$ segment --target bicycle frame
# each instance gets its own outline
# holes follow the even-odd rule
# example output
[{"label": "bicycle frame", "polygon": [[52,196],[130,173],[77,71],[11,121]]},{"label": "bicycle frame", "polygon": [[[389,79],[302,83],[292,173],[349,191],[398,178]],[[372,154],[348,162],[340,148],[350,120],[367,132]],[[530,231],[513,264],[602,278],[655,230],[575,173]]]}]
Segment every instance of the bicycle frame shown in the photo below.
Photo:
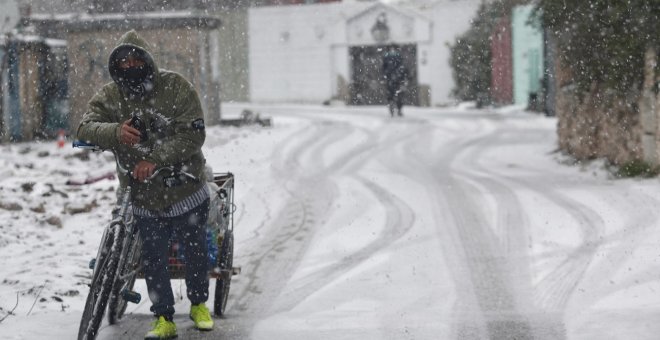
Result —
[{"label": "bicycle frame", "polygon": [[[122,167],[117,159],[117,170],[128,175],[130,179],[128,184],[123,190],[117,203],[119,209],[109,224],[105,227],[97,255],[89,292],[80,325],[78,339],[83,340],[92,338],[96,336],[107,306],[109,322],[113,324],[123,316],[128,302],[139,303],[140,296],[131,290],[136,279],[141,277],[142,267],[139,261],[141,245],[139,234],[132,211],[132,187],[134,183],[129,170]],[[218,238],[218,261],[208,274],[217,280],[215,296],[215,315],[223,315],[227,300],[231,277],[240,273],[240,267],[232,267],[233,259],[233,214],[236,207],[233,202],[234,178],[232,172],[222,174],[214,174],[213,182],[218,186],[217,193],[223,204],[220,212],[225,220],[222,224],[224,226],[222,238]],[[164,170],[198,180],[195,176],[169,165],[158,169],[146,180],[151,180]],[[97,146],[76,140],[74,147],[95,151],[104,151]]]},{"label": "bicycle frame", "polygon": [[[125,190],[120,205],[120,209],[118,213],[118,217],[111,222],[109,227],[112,228],[115,224],[120,228],[124,229],[125,235],[122,245],[122,249],[120,249],[120,254],[117,271],[121,271],[126,260],[127,252],[130,250],[128,246],[132,240],[131,237],[137,235],[137,230],[134,223],[133,215],[130,209],[130,205],[132,189],[130,185],[128,185]],[[132,275],[136,275],[141,270],[141,266],[139,266],[121,276],[116,276],[114,281],[125,280]],[[126,281],[119,291],[123,291],[126,287]]]}]

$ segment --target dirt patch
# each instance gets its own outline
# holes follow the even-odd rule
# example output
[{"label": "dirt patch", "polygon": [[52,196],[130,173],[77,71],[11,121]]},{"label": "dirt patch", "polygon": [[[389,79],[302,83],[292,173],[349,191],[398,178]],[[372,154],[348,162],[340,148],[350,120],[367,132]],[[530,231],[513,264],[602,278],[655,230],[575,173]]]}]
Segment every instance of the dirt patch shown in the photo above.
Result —
[{"label": "dirt patch", "polygon": [[13,202],[0,202],[0,209],[2,209],[10,211],[21,211],[24,209],[23,208],[20,204]]}]

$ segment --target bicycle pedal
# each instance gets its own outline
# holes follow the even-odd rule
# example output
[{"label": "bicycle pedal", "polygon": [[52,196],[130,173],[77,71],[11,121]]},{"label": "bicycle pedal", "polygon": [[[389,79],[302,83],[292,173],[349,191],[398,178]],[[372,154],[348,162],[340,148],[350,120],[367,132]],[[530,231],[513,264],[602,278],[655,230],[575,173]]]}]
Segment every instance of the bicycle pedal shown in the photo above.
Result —
[{"label": "bicycle pedal", "polygon": [[88,265],[89,269],[92,269],[92,271],[95,267],[96,262],[96,258],[92,258],[89,263]]},{"label": "bicycle pedal", "polygon": [[141,294],[137,293],[138,292],[127,290],[129,289],[125,289],[121,291],[121,295],[123,299],[127,301],[132,303],[137,304],[141,301]]}]

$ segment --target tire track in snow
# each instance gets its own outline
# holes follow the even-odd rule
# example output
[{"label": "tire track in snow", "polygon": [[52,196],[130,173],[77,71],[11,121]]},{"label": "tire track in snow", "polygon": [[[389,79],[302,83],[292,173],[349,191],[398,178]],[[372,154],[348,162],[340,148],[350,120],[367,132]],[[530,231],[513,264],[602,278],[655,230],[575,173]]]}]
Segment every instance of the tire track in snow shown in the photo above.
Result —
[{"label": "tire track in snow", "polygon": [[[513,188],[522,188],[536,193],[567,213],[581,229],[583,240],[581,245],[570,250],[558,251],[554,256],[562,256],[566,258],[541,280],[534,288],[534,302],[536,307],[548,312],[565,314],[569,302],[579,286],[594,287],[600,283],[609,281],[610,274],[616,271],[626,261],[624,254],[631,251],[630,247],[621,242],[616,252],[620,254],[617,261],[601,262],[605,269],[594,269],[594,259],[603,245],[621,237],[613,235],[604,237],[606,223],[601,215],[591,207],[561,192],[561,188],[570,188],[572,184],[568,181],[565,183],[553,173],[544,173],[534,174],[534,178],[542,178],[550,180],[536,180],[527,176],[507,176],[484,167],[476,161],[487,149],[510,143],[524,143],[537,142],[542,135],[537,131],[527,131],[523,133],[513,130],[504,129],[495,135],[484,137],[466,158],[467,162],[458,168],[467,170],[466,175],[489,186],[488,182],[494,182],[501,187],[498,191],[508,187]],[[626,224],[640,225],[642,229],[653,224],[658,216],[647,211],[636,216]],[[612,292],[617,289],[615,284],[599,285]],[[628,208],[620,210],[624,213],[632,210]],[[639,202],[649,202],[647,197]],[[516,136],[507,140],[509,134]],[[603,187],[594,186],[595,191]],[[614,209],[620,208],[618,204],[613,206]],[[593,278],[595,272],[598,279]],[[578,304],[584,306],[584,301]],[[608,294],[602,292],[601,296]],[[587,270],[591,273],[588,277]]]},{"label": "tire track in snow", "polygon": [[[625,187],[623,193],[620,186],[608,185],[604,187],[602,181],[580,176],[578,183],[574,177],[563,177],[543,169],[537,169],[528,176],[510,176],[482,167],[476,161],[462,168],[464,169],[477,168],[474,175],[490,178],[511,187],[523,188],[543,197],[572,217],[573,224],[580,227],[582,238],[580,246],[546,252],[544,256],[565,258],[547,274],[534,287],[535,296],[534,301],[537,306],[551,313],[561,313],[564,319],[571,320],[573,315],[582,313],[603,298],[632,287],[655,281],[658,267],[634,271],[638,268],[623,268],[629,262],[634,251],[644,244],[644,231],[657,225],[658,216],[657,207],[658,200]],[[508,144],[535,143],[541,140],[544,131],[527,131],[522,134],[517,131],[506,128],[496,135],[483,141],[483,148],[477,149],[483,153],[486,149]],[[607,235],[606,225],[610,223],[603,214],[605,208],[591,203],[596,201],[575,198],[573,193],[576,183],[580,184],[579,188],[593,193],[593,197],[603,198],[610,210],[609,214],[621,216],[623,221],[617,221],[617,231]],[[469,160],[480,159],[479,155],[473,155]]]},{"label": "tire track in snow", "polygon": [[[586,244],[592,244],[599,234],[597,230],[602,230],[603,220],[586,206],[576,206],[574,201],[568,198],[557,195],[552,188],[539,188],[540,183],[533,186],[519,179],[502,179],[500,174],[483,168],[476,160],[490,148],[500,146],[503,132],[499,130],[476,141],[465,154],[466,163],[461,165],[460,169],[469,169],[466,174],[486,187],[491,187],[493,192],[503,194],[511,199],[505,204],[498,205],[512,214],[522,210],[522,206],[518,201],[512,188],[521,187],[531,190],[546,198],[566,212],[587,229],[596,229],[594,230],[584,230],[583,235],[588,238]],[[585,247],[575,252],[573,257],[569,257],[565,263],[557,269],[558,273],[547,277],[559,277],[558,281],[551,280],[547,282],[548,287],[544,288],[542,284],[532,291],[537,298],[533,299],[545,310],[563,311],[568,300],[575,287],[584,274],[593,256],[594,247]],[[508,234],[528,233],[524,226],[528,224],[524,222],[522,218],[518,218],[512,226],[515,230]],[[527,143],[531,141],[519,139],[527,136],[534,136],[532,140],[538,140],[538,132],[532,133],[520,133],[516,131],[516,143]],[[592,228],[594,220],[600,227]],[[528,270],[527,276],[531,280],[531,275]],[[524,248],[519,250],[525,252]]]},{"label": "tire track in snow", "polygon": [[[310,196],[307,200],[311,200],[312,196],[329,189],[311,190],[313,184],[319,185],[325,182],[328,187],[334,188],[331,179],[338,174],[342,176],[356,177],[356,173],[362,165],[370,160],[369,155],[376,153],[388,151],[388,143],[394,144],[398,143],[404,138],[394,138],[384,145],[375,138],[379,135],[364,129],[357,129],[349,124],[338,124],[325,121],[320,123],[323,127],[325,134],[310,133],[316,137],[298,143],[305,148],[293,148],[297,150],[276,163],[283,164],[292,163],[284,159],[293,158],[300,159],[305,156],[309,161],[294,163],[300,166],[307,164],[324,164],[323,159],[324,151],[330,149],[333,140],[340,140],[352,133],[366,134],[366,140],[345,151],[325,166],[309,169],[298,168],[293,173],[306,173],[303,183],[309,179],[310,183],[300,185],[310,190]],[[378,239],[356,253],[342,259],[340,263],[324,269],[323,272],[307,278],[301,289],[295,289],[293,294],[277,299],[284,286],[298,264],[290,265],[285,275],[280,275],[281,286],[275,288],[269,287],[270,295],[269,302],[272,306],[274,299],[287,302],[275,305],[275,310],[263,307],[262,312],[267,313],[274,313],[292,308],[311,294],[330,282],[329,277],[335,277],[360,264],[381,249],[387,246],[399,238],[412,226],[414,219],[410,208],[395,197],[388,198],[388,194],[384,188],[362,178],[358,178],[366,188],[372,191],[386,207],[388,214],[388,230]],[[334,198],[323,201],[329,205],[321,207],[323,211],[329,211]],[[403,130],[404,135],[411,138],[416,133]],[[305,237],[304,250],[309,245],[310,237]],[[270,278],[260,277],[263,282],[273,282]],[[304,251],[298,253],[297,259],[302,258]],[[257,271],[263,271],[267,266],[263,266]],[[319,207],[319,202],[310,205]],[[313,231],[308,233],[313,236]]]},{"label": "tire track in snow", "polygon": [[[458,136],[457,143],[447,143],[437,151],[419,147],[432,144],[433,135],[427,134],[423,137],[429,142],[417,142],[413,147],[415,151],[411,153],[413,163],[418,170],[417,175],[422,183],[429,183],[429,190],[436,191],[430,196],[437,196],[436,202],[444,209],[445,215],[438,214],[438,221],[448,221],[439,226],[445,246],[444,250],[449,262],[453,264],[459,299],[457,307],[458,317],[455,333],[457,338],[487,338],[498,339],[505,338],[530,339],[539,334],[533,327],[545,327],[531,322],[526,308],[521,309],[518,294],[520,288],[531,284],[527,278],[517,282],[515,274],[526,271],[527,263],[518,264],[510,259],[500,245],[498,237],[493,233],[475,198],[479,197],[470,183],[466,183],[451,167],[457,156],[486,135],[482,132],[467,138]],[[425,173],[427,167],[434,170],[430,173]],[[466,287],[466,282],[471,283]]]},{"label": "tire track in snow", "polygon": [[[571,252],[562,263],[538,283],[534,289],[534,303],[539,306],[542,310],[563,313],[571,296],[584,276],[592,261],[598,248],[599,240],[603,234],[605,222],[593,209],[565,195],[558,193],[554,186],[548,186],[545,181],[533,181],[527,180],[523,177],[505,177],[501,174],[484,168],[477,160],[489,149],[508,143],[523,144],[537,142],[543,135],[543,131],[528,131],[522,132],[505,128],[476,141],[468,156],[464,158],[468,161],[459,168],[463,169],[472,169],[467,173],[473,173],[472,178],[487,185],[498,186],[497,192],[507,191],[509,196],[516,196],[510,188],[521,187],[534,192],[548,200],[571,216],[577,225],[581,226],[583,239],[582,245]],[[513,205],[502,205],[505,209],[516,210],[521,206],[519,202]],[[515,134],[515,141],[506,139],[507,134]],[[554,176],[554,174],[548,174],[540,177]]]},{"label": "tire track in snow", "polygon": [[[377,138],[377,134],[362,128],[357,131],[367,136],[367,140],[346,151],[329,164],[323,171],[318,174],[318,178],[328,178],[334,176],[350,177],[359,181],[365,188],[371,192],[384,207],[387,215],[385,228],[379,237],[357,251],[342,258],[337,262],[292,283],[296,288],[282,298],[283,303],[278,306],[276,313],[292,309],[312,294],[329,284],[335,279],[361,264],[379,251],[387,247],[404,235],[413,226],[414,218],[411,208],[384,187],[359,175],[358,172],[364,164],[372,160],[373,156],[390,150],[393,146],[408,138],[414,137],[417,132],[405,132],[404,135],[382,141]],[[313,163],[322,164],[323,153],[317,150],[313,152]],[[344,129],[348,128],[351,132],[357,129],[349,125],[340,124]],[[327,143],[326,150],[333,144]]]},{"label": "tire track in snow", "polygon": [[[263,220],[261,225],[268,225],[255,245],[251,248],[251,258],[246,264],[242,274],[249,279],[242,290],[235,298],[235,307],[244,312],[249,311],[263,313],[266,308],[263,301],[257,304],[251,301],[255,294],[263,294],[268,291],[267,295],[273,297],[276,287],[260,288],[260,281],[269,282],[263,278],[268,278],[271,274],[279,276],[274,282],[283,282],[291,268],[279,268],[278,273],[274,274],[272,268],[281,266],[273,260],[277,258],[282,259],[283,245],[291,238],[295,236],[300,237],[306,230],[313,213],[299,189],[299,184],[295,182],[295,176],[302,168],[299,159],[309,145],[314,145],[318,140],[317,132],[313,128],[304,130],[294,134],[298,138],[287,138],[281,147],[276,148],[276,150],[289,150],[285,153],[274,155],[273,170],[277,173],[276,177],[282,178],[283,190],[287,197],[273,197],[273,199],[282,199],[286,201],[281,212],[275,215],[272,220]],[[258,310],[254,310],[255,305],[259,305]],[[299,257],[296,253],[291,259]],[[313,186],[317,183],[309,183]]]},{"label": "tire track in snow", "polygon": [[333,124],[320,126],[313,124],[300,133],[299,138],[287,138],[276,150],[286,151],[273,155],[273,168],[276,178],[282,178],[283,190],[286,194],[284,208],[270,221],[265,221],[269,226],[265,229],[259,242],[252,247],[250,259],[245,262],[242,275],[248,280],[240,284],[240,290],[235,297],[230,297],[230,305],[234,301],[231,307],[234,312],[238,313],[241,320],[231,320],[234,330],[232,334],[242,335],[250,334],[257,321],[267,315],[301,260],[314,234],[316,224],[322,221],[336,195],[336,190],[333,183],[324,178],[322,164],[316,163],[319,156],[332,139],[340,139],[350,132],[343,126]]},{"label": "tire track in snow", "polygon": [[[522,177],[510,177],[485,168],[475,161],[488,149],[502,143],[502,131],[473,139],[459,147],[457,152],[466,162],[458,163],[450,169],[459,176],[445,182],[448,187],[452,187],[451,193],[456,193],[456,181],[462,182],[460,176],[464,176],[497,197],[498,206],[503,207],[510,224],[524,223],[524,219],[516,211],[520,204],[511,188],[523,188],[537,193],[568,213],[582,227],[583,245],[575,249],[567,255],[567,259],[543,280],[540,284],[533,288],[534,294],[532,309],[528,310],[531,301],[523,301],[521,312],[529,315],[522,315],[521,320],[528,319],[530,328],[529,332],[522,331],[517,334],[522,337],[545,338],[566,338],[566,332],[561,319],[571,297],[580,283],[585,280],[585,274],[590,268],[600,246],[613,240],[618,240],[619,236],[603,237],[605,222],[598,212],[589,206],[559,191],[556,187],[556,178],[549,181],[540,181]],[[601,264],[609,267],[605,272],[613,273],[626,262],[624,254],[631,252],[630,243],[619,242],[615,253],[621,254],[613,260]],[[642,229],[654,224],[659,214],[645,211],[640,216],[636,216],[626,224],[637,225]],[[511,130],[515,135],[516,143],[533,142],[539,140],[537,131],[528,131],[520,135],[519,131]],[[523,244],[524,239],[519,237],[511,239],[511,234],[519,231],[510,230],[502,242],[505,249],[510,252],[510,244]],[[616,285],[603,285],[602,282],[610,277],[597,268],[598,276],[605,291],[617,290]],[[492,327],[488,327],[488,337],[497,338]],[[520,299],[519,291],[511,290],[516,292],[513,300]],[[638,282],[636,276],[626,282]],[[552,173],[548,173],[541,177],[557,175]],[[552,321],[547,320],[548,314],[552,315]],[[639,200],[648,204],[648,198]],[[588,279],[594,285],[598,280]],[[631,211],[622,207],[621,212]],[[454,204],[459,210],[461,204]],[[497,242],[493,242],[493,246],[497,248]],[[473,331],[471,337],[479,333]],[[529,268],[520,268],[527,272]],[[514,287],[520,283],[513,282]],[[465,241],[464,234],[460,237]],[[533,139],[528,136],[538,136]],[[520,141],[521,135],[525,137]],[[492,239],[497,239],[495,234]],[[476,238],[471,243],[480,239]]]},{"label": "tire track in snow", "polygon": [[[496,230],[502,234],[502,246],[504,255],[511,259],[520,258],[511,270],[511,276],[517,278],[511,283],[516,293],[518,308],[527,315],[531,328],[531,337],[536,338],[566,338],[566,331],[563,322],[563,313],[565,306],[577,283],[581,279],[593,256],[593,252],[587,252],[571,261],[571,265],[563,268],[564,272],[558,284],[546,289],[532,286],[531,261],[527,246],[531,246],[531,237],[528,228],[529,222],[522,213],[523,209],[514,189],[523,185],[503,178],[501,173],[484,168],[478,161],[486,151],[501,144],[502,130],[499,130],[466,144],[456,167],[461,173],[488,191],[496,198],[497,210],[500,216]],[[587,209],[575,208],[563,198],[552,194],[547,190],[541,190],[537,188],[538,194],[550,200],[578,220],[587,221],[598,217]],[[535,141],[538,137],[538,133],[521,133],[513,131],[516,135],[516,143],[528,143],[524,136],[535,136]],[[543,315],[542,320],[537,315]]]},{"label": "tire track in snow", "polygon": [[[377,252],[386,248],[404,235],[411,229],[415,219],[411,208],[403,201],[384,188],[371,181],[361,178],[361,184],[371,191],[386,211],[386,220],[384,229],[377,238],[350,255],[342,257],[339,261],[298,280],[292,284],[295,288],[290,295],[283,295],[283,302],[275,312],[287,311],[292,309],[314,293],[331,284],[338,278],[360,265],[373,256]],[[345,297],[350,301],[354,297]]]}]

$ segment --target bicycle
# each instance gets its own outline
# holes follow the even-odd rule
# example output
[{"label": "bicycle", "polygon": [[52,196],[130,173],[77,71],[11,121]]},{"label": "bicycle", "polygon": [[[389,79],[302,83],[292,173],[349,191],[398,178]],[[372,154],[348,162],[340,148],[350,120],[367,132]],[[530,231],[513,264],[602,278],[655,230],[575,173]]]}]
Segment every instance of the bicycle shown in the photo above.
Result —
[{"label": "bicycle", "polygon": [[[131,202],[131,181],[120,195],[117,214],[104,230],[96,257],[90,261],[89,267],[93,270],[92,278],[78,332],[78,340],[93,340],[97,336],[106,308],[108,309],[108,322],[113,325],[122,319],[129,303],[139,303],[141,299],[140,294],[132,290],[137,278],[141,277],[140,257],[141,253],[141,242],[138,231],[133,222]],[[240,267],[233,267],[233,215],[235,208],[233,201],[234,177],[232,173],[213,174],[213,185],[211,208],[215,215],[209,214],[209,221],[214,222],[206,225],[219,249],[209,273],[210,277],[216,279],[214,314],[220,316],[224,315],[232,276],[240,273]],[[184,272],[185,264],[178,260],[178,254],[170,252],[170,269],[171,279],[181,278]],[[152,179],[162,171],[169,171],[175,174],[195,178],[194,176],[173,167],[163,167],[156,170],[148,180]],[[98,146],[75,140],[73,147],[95,151],[103,151]],[[118,163],[118,169],[124,173],[129,172]],[[210,259],[214,253],[209,251]]]}]

